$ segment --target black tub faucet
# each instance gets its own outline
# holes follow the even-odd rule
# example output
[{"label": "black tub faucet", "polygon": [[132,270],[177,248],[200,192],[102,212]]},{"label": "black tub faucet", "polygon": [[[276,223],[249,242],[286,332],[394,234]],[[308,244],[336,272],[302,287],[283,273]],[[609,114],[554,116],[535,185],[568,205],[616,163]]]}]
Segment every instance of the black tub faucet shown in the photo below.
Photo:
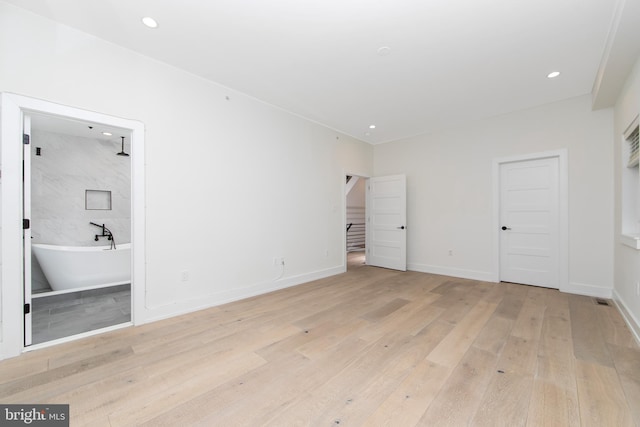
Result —
[{"label": "black tub faucet", "polygon": [[115,240],[115,239],[112,232],[103,224],[102,225],[91,222],[90,223],[90,224],[95,226],[101,228],[102,232],[101,234],[96,234],[94,240],[98,242],[100,237],[106,237],[110,241],[111,245],[110,249],[116,249]]}]

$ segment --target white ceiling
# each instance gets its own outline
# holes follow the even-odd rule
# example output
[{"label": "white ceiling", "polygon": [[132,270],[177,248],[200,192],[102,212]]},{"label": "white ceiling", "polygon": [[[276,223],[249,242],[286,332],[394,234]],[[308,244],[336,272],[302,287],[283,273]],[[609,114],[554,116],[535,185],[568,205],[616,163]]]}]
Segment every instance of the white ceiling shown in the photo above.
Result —
[{"label": "white ceiling", "polygon": [[[8,0],[8,2],[191,72],[371,143],[379,143],[443,129],[460,123],[519,110],[591,92],[612,23],[616,0],[197,0],[166,1],[148,0]],[[144,16],[153,16],[161,25],[155,30],[144,27],[139,20]],[[563,73],[553,81],[545,76],[556,69]],[[391,48],[387,56],[377,54],[380,47]]]},{"label": "white ceiling", "polygon": [[[131,134],[130,130],[94,123],[44,114],[36,113],[29,113],[31,120],[31,129],[61,134],[112,142],[117,144],[120,148],[121,138],[123,135],[128,143]],[[111,135],[104,135],[103,132],[111,133]]]}]

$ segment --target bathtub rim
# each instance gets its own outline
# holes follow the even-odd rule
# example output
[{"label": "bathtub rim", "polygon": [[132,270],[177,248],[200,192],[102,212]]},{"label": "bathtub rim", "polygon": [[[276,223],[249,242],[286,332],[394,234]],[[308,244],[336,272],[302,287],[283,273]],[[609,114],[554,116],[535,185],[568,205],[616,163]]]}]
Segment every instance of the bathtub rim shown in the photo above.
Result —
[{"label": "bathtub rim", "polygon": [[[38,248],[46,250],[62,251],[67,252],[77,251],[78,252],[95,252],[103,250],[113,250],[110,245],[92,246],[75,246],[61,245],[38,243],[31,243],[32,248]],[[122,249],[131,249],[131,242],[125,243],[116,243],[116,251]]]}]

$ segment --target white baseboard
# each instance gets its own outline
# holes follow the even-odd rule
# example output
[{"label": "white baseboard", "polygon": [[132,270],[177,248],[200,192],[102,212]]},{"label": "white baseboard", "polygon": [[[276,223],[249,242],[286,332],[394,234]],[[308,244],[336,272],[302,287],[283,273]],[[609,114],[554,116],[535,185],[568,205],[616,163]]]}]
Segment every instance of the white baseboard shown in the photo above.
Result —
[{"label": "white baseboard", "polygon": [[[471,270],[448,267],[420,264],[408,264],[408,270],[426,273],[442,275],[488,282],[496,282],[495,275],[491,272]],[[569,293],[595,297],[608,298],[612,298],[612,290],[592,285],[570,282],[566,288],[559,289],[560,291]]]},{"label": "white baseboard", "polygon": [[479,271],[463,269],[448,267],[419,264],[412,264],[407,264],[407,269],[413,271],[462,278],[482,281],[491,282],[495,282],[494,275],[490,272]]},{"label": "white baseboard", "polygon": [[599,287],[597,286],[579,283],[574,282],[570,282],[566,288],[561,288],[560,291],[563,292],[581,295],[586,296],[598,297],[607,299],[612,297],[612,289]]},{"label": "white baseboard", "polygon": [[339,274],[344,273],[344,266],[340,266],[314,272],[283,278],[279,280],[259,283],[248,287],[219,292],[207,295],[201,295],[191,298],[155,306],[147,306],[145,312],[138,318],[136,315],[135,325],[144,324],[217,306],[287,288]]},{"label": "white baseboard", "polygon": [[628,308],[626,304],[619,294],[614,290],[613,293],[613,300],[626,323],[635,339],[640,346],[640,322],[633,314]]}]

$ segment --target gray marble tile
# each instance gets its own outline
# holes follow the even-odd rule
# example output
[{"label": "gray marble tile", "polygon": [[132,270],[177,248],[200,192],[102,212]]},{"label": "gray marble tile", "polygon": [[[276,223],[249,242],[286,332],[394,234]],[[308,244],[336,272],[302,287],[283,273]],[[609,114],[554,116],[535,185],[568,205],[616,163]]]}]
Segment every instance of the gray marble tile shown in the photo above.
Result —
[{"label": "gray marble tile", "polygon": [[[32,231],[35,243],[47,243],[64,245],[87,246],[98,245],[93,239],[96,230],[88,222],[104,223],[110,228],[119,243],[130,242],[130,179],[131,167],[130,158],[115,155],[120,149],[120,140],[115,137],[110,141],[99,138],[86,138],[60,134],[33,129],[32,134],[31,178],[32,190]],[[111,191],[112,203],[112,210],[85,210],[85,190],[96,190]],[[35,155],[35,147],[40,147],[42,151],[40,156]]]},{"label": "gray marble tile", "polygon": [[37,306],[32,315],[32,342],[36,344],[127,322],[131,321],[131,307],[130,284],[114,287],[39,298],[33,301]]}]

